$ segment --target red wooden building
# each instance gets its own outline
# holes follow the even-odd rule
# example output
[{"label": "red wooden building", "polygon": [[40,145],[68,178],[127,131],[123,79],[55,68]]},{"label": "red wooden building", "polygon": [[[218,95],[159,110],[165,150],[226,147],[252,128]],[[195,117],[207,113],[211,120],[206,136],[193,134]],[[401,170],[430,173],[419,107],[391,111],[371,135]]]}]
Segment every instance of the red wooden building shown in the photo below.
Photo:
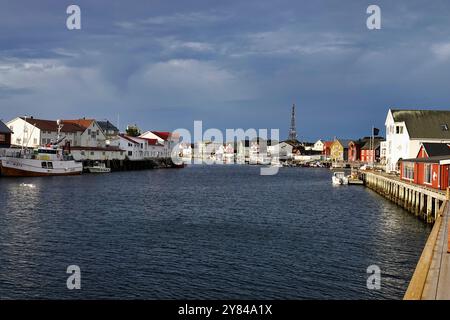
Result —
[{"label": "red wooden building", "polygon": [[382,138],[377,138],[373,140],[372,139],[372,143],[370,140],[365,142],[365,143],[361,148],[361,158],[360,156],[361,161],[366,163],[377,162],[380,160],[380,149]]},{"label": "red wooden building", "polygon": [[323,150],[322,154],[326,157],[330,157],[331,155],[331,147],[334,141],[325,141],[324,144]]},{"label": "red wooden building", "polygon": [[450,177],[449,173],[450,163],[450,145],[445,143],[422,143],[417,158],[400,160],[400,179],[417,184],[437,189],[445,190],[450,184]]},{"label": "red wooden building", "polygon": [[374,137],[373,139],[370,137],[365,137],[358,140],[353,140],[349,142],[348,147],[348,161],[353,162],[360,161],[365,163],[378,162],[380,159],[380,144],[383,139],[382,137]]}]

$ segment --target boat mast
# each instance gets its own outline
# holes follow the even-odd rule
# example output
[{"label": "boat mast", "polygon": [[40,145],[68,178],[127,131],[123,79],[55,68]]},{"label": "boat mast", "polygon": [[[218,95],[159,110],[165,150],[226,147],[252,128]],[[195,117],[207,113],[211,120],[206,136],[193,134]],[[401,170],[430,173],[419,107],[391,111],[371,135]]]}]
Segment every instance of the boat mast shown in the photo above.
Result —
[{"label": "boat mast", "polygon": [[23,132],[22,143],[21,148],[21,152],[23,156],[24,153],[24,146],[25,134],[27,130],[26,126],[27,122],[27,117],[25,114],[24,118],[25,124],[24,122]]},{"label": "boat mast", "polygon": [[57,139],[55,144],[58,144],[60,139],[60,134],[63,124],[62,126],[61,120],[58,119],[57,122],[58,130],[57,135]]}]

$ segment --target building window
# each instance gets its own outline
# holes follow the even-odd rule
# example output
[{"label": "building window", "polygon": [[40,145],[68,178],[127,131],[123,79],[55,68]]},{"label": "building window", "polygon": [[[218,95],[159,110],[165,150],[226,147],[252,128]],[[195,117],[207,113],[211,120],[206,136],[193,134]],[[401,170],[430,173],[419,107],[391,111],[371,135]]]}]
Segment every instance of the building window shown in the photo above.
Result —
[{"label": "building window", "polygon": [[4,134],[0,134],[0,142],[2,143],[6,142],[6,135]]},{"label": "building window", "polygon": [[415,164],[411,163],[404,162],[403,165],[403,178],[410,180],[414,180],[414,165]]},{"label": "building window", "polygon": [[132,151],[128,151],[128,156],[132,156]]},{"label": "building window", "polygon": [[430,164],[425,164],[424,168],[425,172],[424,177],[425,175],[425,183],[430,184],[431,184],[432,180],[432,165]]},{"label": "building window", "polygon": [[38,142],[37,138],[35,138],[34,137],[33,142],[35,145],[39,143]]},{"label": "building window", "polygon": [[396,126],[396,134],[403,134],[403,126]]}]

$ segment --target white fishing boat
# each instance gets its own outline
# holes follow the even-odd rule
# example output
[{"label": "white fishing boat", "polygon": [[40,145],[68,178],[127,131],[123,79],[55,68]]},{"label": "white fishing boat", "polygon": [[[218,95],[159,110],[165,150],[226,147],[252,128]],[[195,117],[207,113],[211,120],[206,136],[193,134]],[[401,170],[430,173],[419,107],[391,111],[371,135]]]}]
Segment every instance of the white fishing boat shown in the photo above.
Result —
[{"label": "white fishing boat", "polygon": [[107,167],[106,167],[105,163],[95,162],[93,166],[89,166],[85,167],[86,170],[91,173],[110,173],[111,171],[111,169]]},{"label": "white fishing boat", "polygon": [[344,172],[334,172],[332,177],[332,181],[333,185],[347,185],[348,183],[348,177],[346,177]]},{"label": "white fishing boat", "polygon": [[34,149],[29,149],[22,145],[22,149],[18,149],[19,151],[12,152],[0,158],[0,172],[2,176],[19,177],[55,176],[80,175],[83,169],[82,164],[75,161],[68,151],[61,148],[57,145],[64,139],[59,139],[59,136],[62,125],[58,119],[58,140],[56,143]]}]

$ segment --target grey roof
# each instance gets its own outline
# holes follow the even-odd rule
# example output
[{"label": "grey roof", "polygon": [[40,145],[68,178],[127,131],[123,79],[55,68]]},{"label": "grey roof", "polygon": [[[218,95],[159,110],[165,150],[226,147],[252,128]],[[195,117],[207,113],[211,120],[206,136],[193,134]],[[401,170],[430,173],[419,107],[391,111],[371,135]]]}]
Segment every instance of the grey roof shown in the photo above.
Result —
[{"label": "grey roof", "polygon": [[12,133],[12,132],[1,120],[0,122],[0,133],[1,133],[5,134],[3,133],[9,134],[7,133]]},{"label": "grey roof", "polygon": [[344,148],[348,148],[350,142],[354,141],[355,140],[347,139],[337,139],[337,140]]},{"label": "grey roof", "polygon": [[97,122],[101,129],[105,132],[108,130],[112,130],[118,132],[119,132],[119,129],[110,122],[108,121],[97,121]]},{"label": "grey roof", "polygon": [[[421,138],[438,139],[446,139],[450,140],[450,111],[442,110],[403,110],[393,109],[391,111],[395,122],[405,122],[410,138],[415,139]],[[449,130],[443,130],[442,125],[446,125]]]},{"label": "grey roof", "polygon": [[379,149],[378,148],[380,147],[382,139],[373,139],[374,145],[372,149],[371,142],[370,140],[366,141],[364,145],[360,148],[363,150]]},{"label": "grey roof", "polygon": [[444,143],[423,143],[423,145],[428,156],[428,157],[443,156],[450,156],[450,148],[448,144]]}]

